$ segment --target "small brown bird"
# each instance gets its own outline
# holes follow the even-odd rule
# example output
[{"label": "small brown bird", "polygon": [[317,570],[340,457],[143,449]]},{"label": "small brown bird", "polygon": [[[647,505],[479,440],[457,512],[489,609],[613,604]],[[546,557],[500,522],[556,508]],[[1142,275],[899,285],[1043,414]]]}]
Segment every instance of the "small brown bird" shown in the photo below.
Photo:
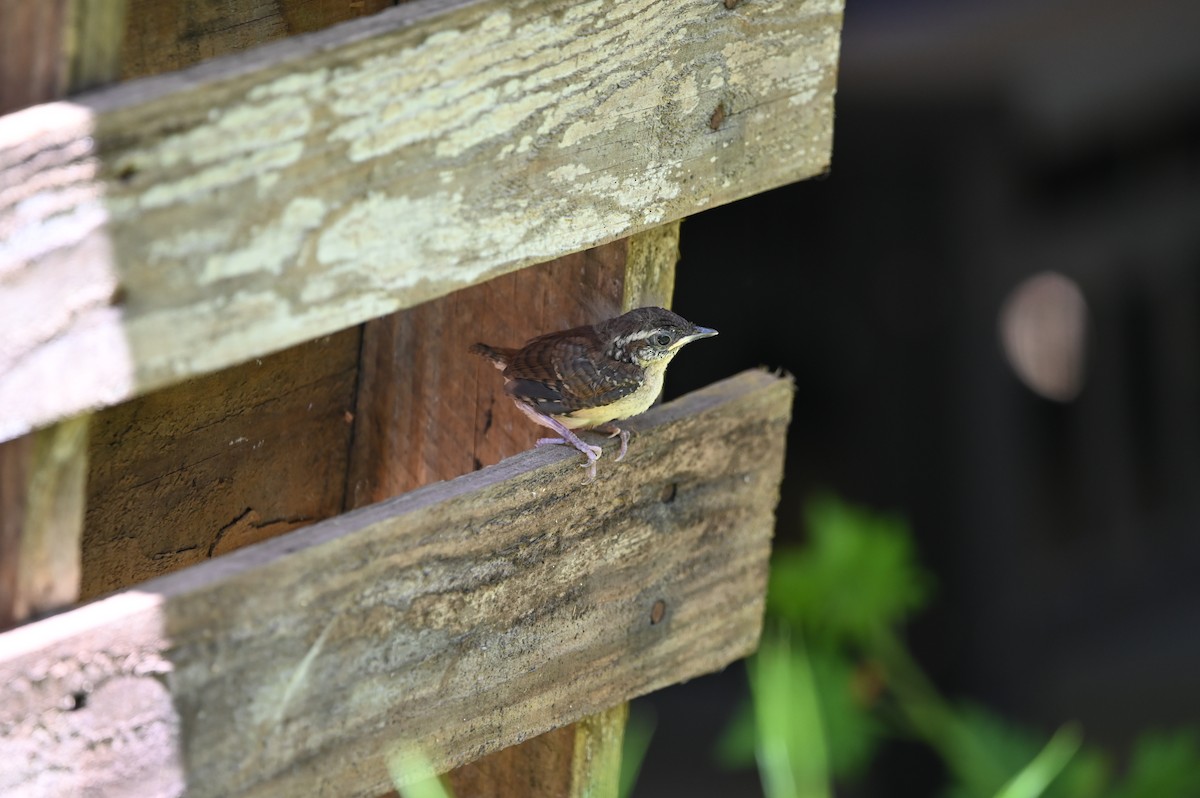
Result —
[{"label": "small brown bird", "polygon": [[595,429],[622,438],[616,461],[623,459],[628,447],[629,434],[612,423],[647,411],[661,391],[666,367],[679,350],[690,341],[717,335],[717,331],[692,324],[675,313],[658,307],[644,307],[596,324],[550,333],[532,339],[516,350],[477,343],[470,350],[485,357],[504,373],[504,388],[519,409],[534,422],[554,430],[559,437],[538,439],[537,445],[571,444],[588,458],[589,480],[594,479],[601,448],[584,443],[572,430]]}]

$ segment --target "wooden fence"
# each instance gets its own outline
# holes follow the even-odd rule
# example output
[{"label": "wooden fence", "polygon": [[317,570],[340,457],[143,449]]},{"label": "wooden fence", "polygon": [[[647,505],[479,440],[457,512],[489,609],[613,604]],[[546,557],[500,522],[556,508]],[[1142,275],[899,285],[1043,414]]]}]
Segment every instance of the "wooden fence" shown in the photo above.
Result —
[{"label": "wooden fence", "polygon": [[499,395],[495,371],[465,351],[475,339],[509,343],[646,304],[670,304],[682,217],[828,168],[841,7],[837,0],[599,2],[466,0],[188,3],[183,0],[0,0],[0,387],[0,625],[0,772],[0,795],[381,795],[397,787],[396,758],[420,749],[462,796],[612,795],[626,700],[720,668],[755,649],[792,391],[786,378],[748,371],[642,416],[626,461],[603,458],[597,482],[587,485],[571,451],[528,450],[537,432]]}]

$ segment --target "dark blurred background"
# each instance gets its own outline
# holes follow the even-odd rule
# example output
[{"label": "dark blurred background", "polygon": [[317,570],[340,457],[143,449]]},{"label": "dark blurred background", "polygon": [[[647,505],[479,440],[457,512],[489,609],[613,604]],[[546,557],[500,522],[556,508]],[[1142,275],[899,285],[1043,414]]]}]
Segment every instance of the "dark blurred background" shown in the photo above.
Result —
[{"label": "dark blurred background", "polygon": [[[686,318],[721,329],[721,337],[685,353],[671,366],[671,396],[754,365],[781,367],[796,375],[797,391],[777,535],[780,543],[804,540],[800,504],[815,489],[828,489],[857,504],[902,512],[916,533],[922,563],[936,575],[936,600],[907,630],[912,650],[946,695],[966,696],[1037,730],[1078,719],[1087,740],[1121,755],[1138,732],[1200,719],[1200,326],[1200,3],[1193,0],[977,0],[847,0],[831,174],[698,215],[685,222],[675,306]],[[635,794],[641,798],[759,795],[754,772],[729,773],[712,764],[711,746],[745,689],[744,668],[736,668],[655,694],[634,706],[658,723]],[[927,796],[939,791],[939,764],[921,749],[887,744],[865,780],[839,795]]]}]

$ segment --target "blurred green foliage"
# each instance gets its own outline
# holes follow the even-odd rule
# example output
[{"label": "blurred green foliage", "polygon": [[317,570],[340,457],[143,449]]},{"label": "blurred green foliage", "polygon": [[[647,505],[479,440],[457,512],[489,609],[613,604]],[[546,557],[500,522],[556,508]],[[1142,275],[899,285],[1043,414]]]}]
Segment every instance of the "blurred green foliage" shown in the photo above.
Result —
[{"label": "blurred green foliage", "polygon": [[622,739],[620,770],[618,782],[618,798],[627,798],[631,795],[653,735],[656,724],[656,718],[651,710],[640,704],[631,704],[630,711]]},{"label": "blurred green foliage", "polygon": [[767,798],[828,798],[836,780],[851,781],[864,773],[879,742],[887,736],[919,740],[943,760],[949,778],[944,798],[1168,798],[1200,796],[1200,738],[1193,729],[1142,736],[1120,780],[1107,753],[1085,745],[1077,725],[1067,723],[1046,740],[1043,735],[1009,722],[982,707],[953,703],[942,696],[911,657],[899,633],[903,623],[932,597],[933,580],[918,566],[911,531],[902,519],[851,506],[829,495],[808,502],[805,515],[810,538],[806,546],[778,551],[773,559],[767,601],[767,627],[758,653],[748,663],[751,698],[731,721],[717,747],[717,758],[730,767],[757,764]]}]

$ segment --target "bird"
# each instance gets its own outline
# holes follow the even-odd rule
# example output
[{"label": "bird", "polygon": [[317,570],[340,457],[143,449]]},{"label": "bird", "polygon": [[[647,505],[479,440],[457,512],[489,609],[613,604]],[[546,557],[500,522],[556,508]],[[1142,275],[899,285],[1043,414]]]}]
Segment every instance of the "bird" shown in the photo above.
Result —
[{"label": "bird", "polygon": [[588,482],[594,481],[601,448],[584,442],[573,430],[587,429],[607,433],[609,437],[620,436],[620,448],[615,460],[622,461],[628,449],[629,432],[614,424],[648,410],[660,394],[667,366],[686,343],[717,335],[716,330],[696,325],[662,307],[641,307],[605,321],[537,336],[516,349],[476,343],[469,350],[489,360],[504,376],[504,390],[520,411],[537,424],[553,430],[558,436],[538,439],[535,445],[571,444],[587,458]]}]

